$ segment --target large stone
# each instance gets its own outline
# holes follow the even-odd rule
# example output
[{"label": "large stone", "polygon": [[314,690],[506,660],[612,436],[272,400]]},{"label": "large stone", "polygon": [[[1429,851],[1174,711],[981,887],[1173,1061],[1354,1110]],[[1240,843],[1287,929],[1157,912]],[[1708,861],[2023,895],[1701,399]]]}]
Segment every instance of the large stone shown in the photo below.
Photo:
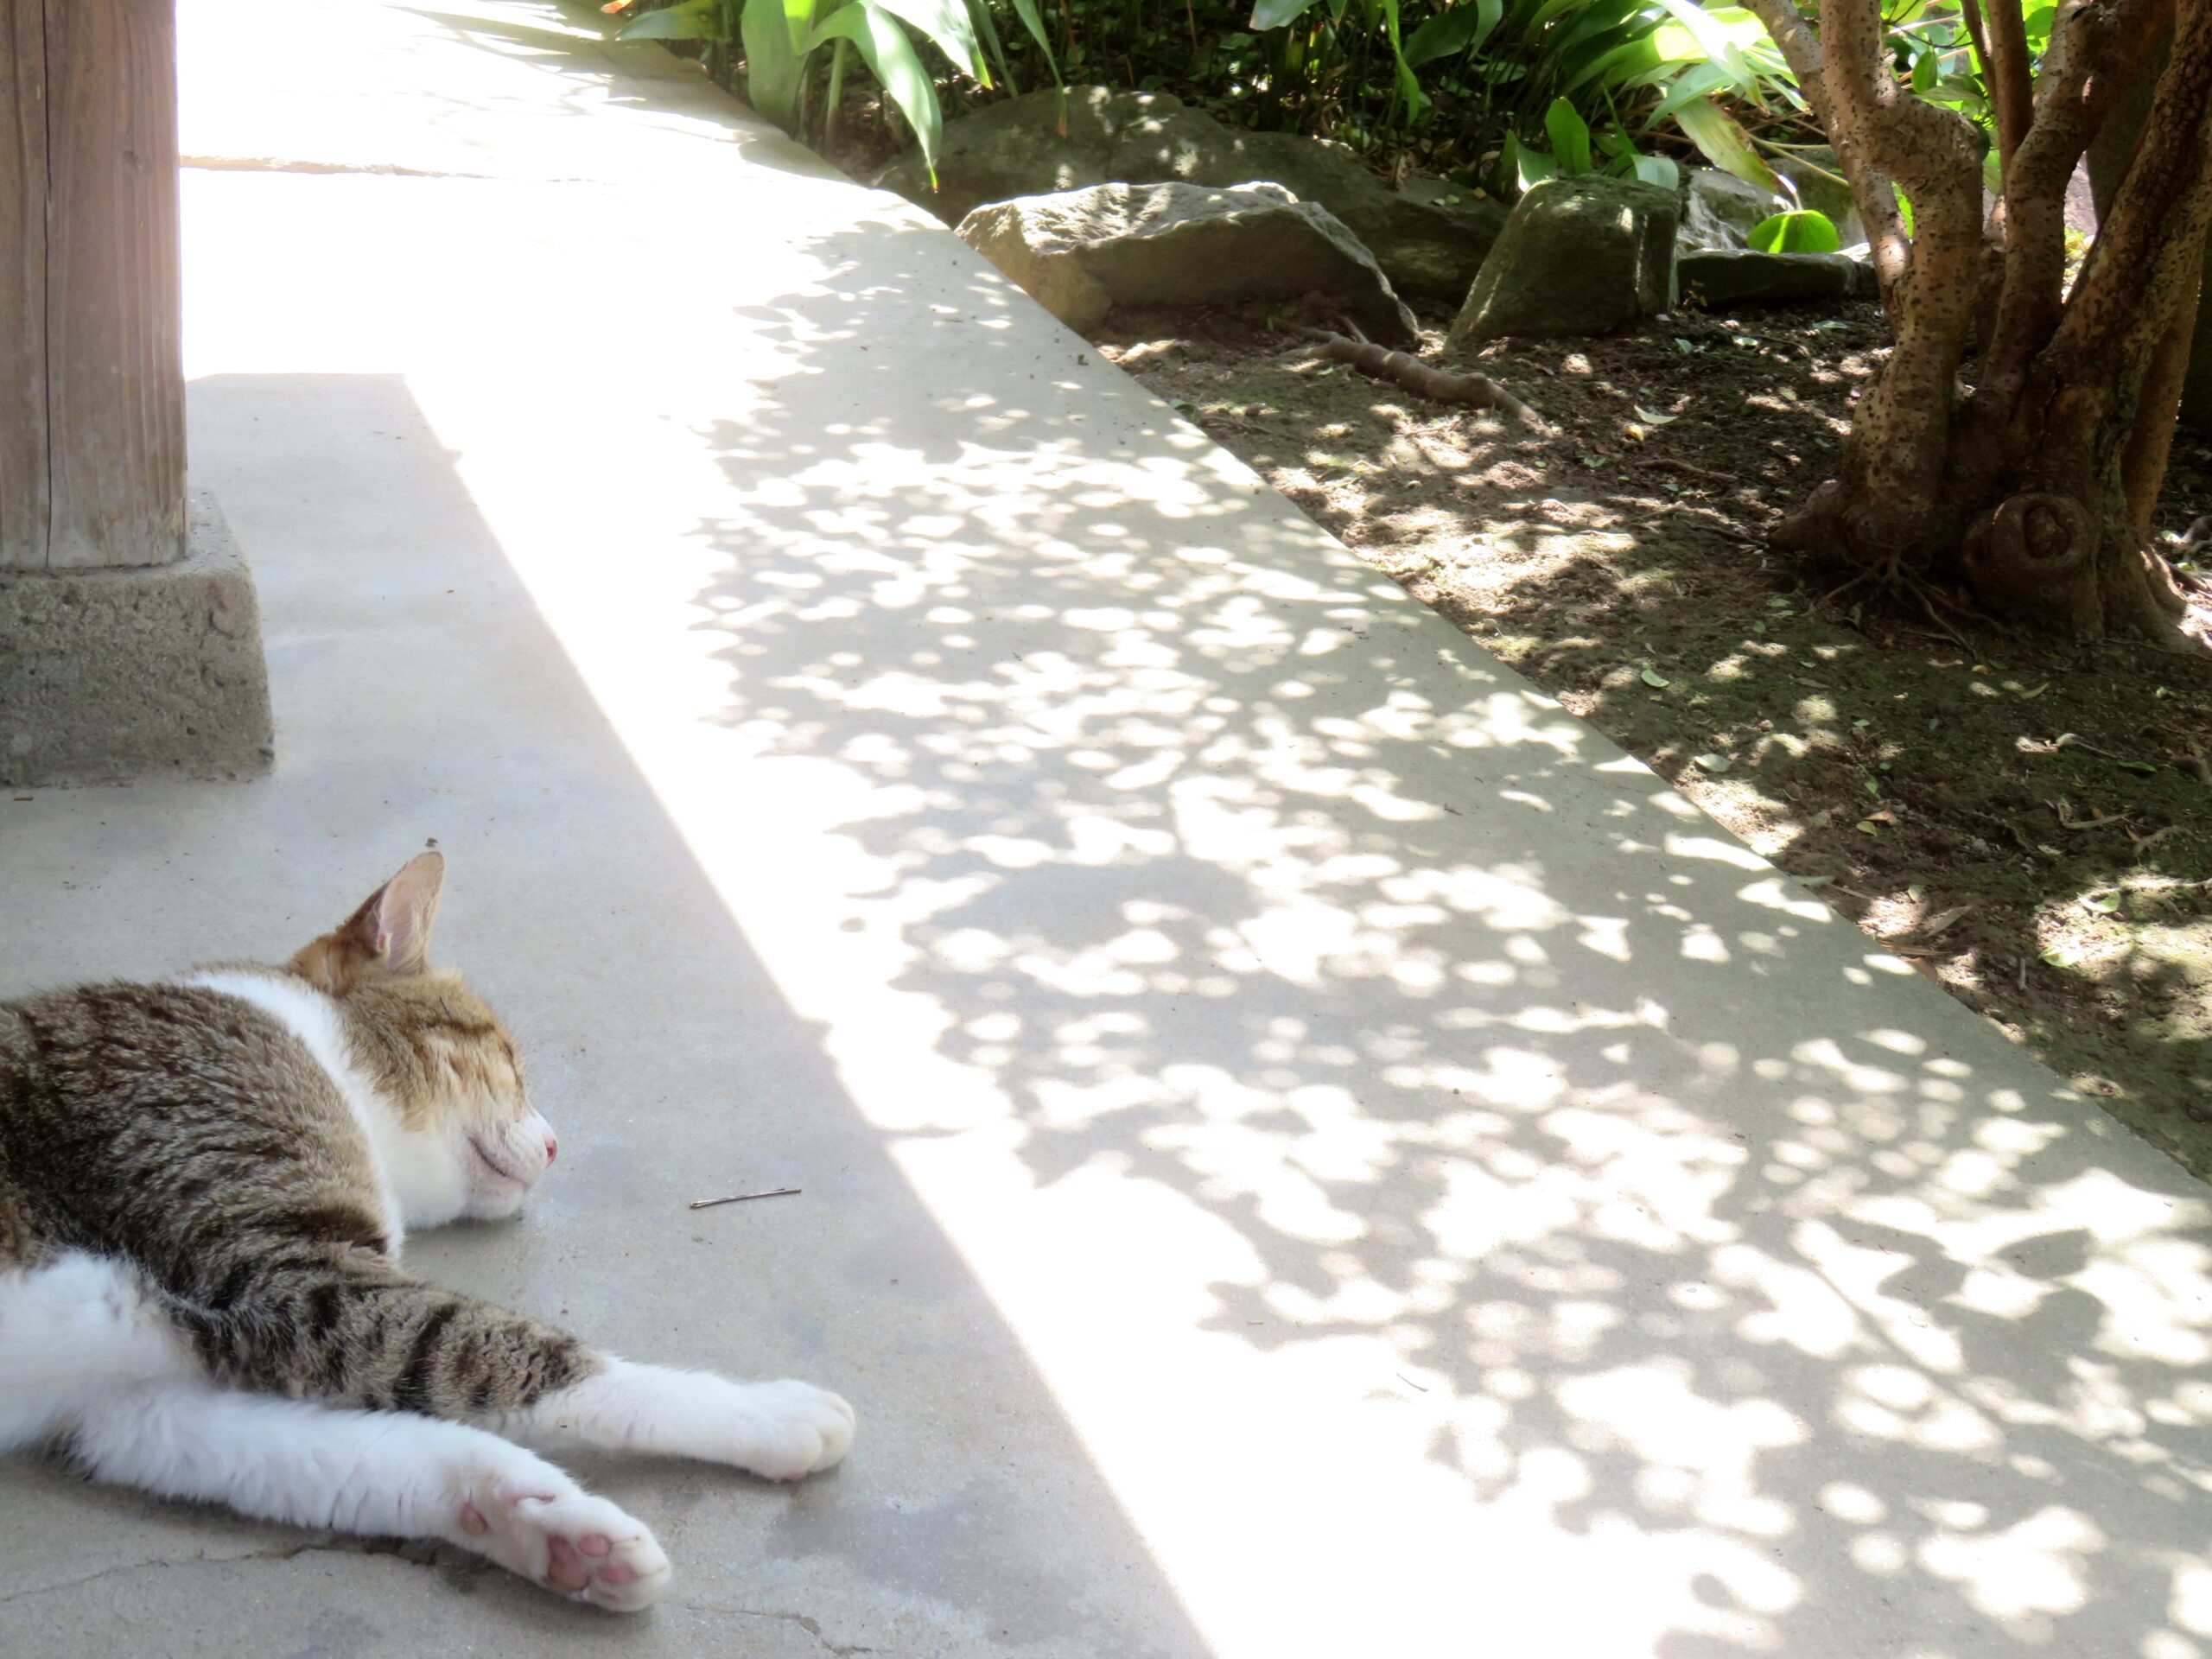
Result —
[{"label": "large stone", "polygon": [[1679,200],[1673,190],[1639,181],[1586,176],[1547,181],[1534,186],[1516,207],[1452,329],[1449,344],[1459,348],[1501,336],[1586,336],[1606,334],[1637,318],[1669,309],[1675,302],[1674,267]]},{"label": "large stone", "polygon": [[1324,207],[1364,243],[1402,294],[1461,299],[1506,219],[1503,205],[1462,192],[1455,200],[1419,200],[1385,188],[1346,148],[1290,134],[1239,131],[1165,93],[1130,93],[1090,87],[1033,93],[991,105],[947,124],[933,189],[918,150],[895,162],[877,181],[955,225],[982,204],[1112,182],[1185,182],[1222,188],[1256,181],[1281,183],[1300,200]]},{"label": "large stone", "polygon": [[1748,246],[1751,232],[1766,219],[1789,210],[1790,203],[1770,192],[1718,168],[1701,168],[1688,170],[1683,178],[1681,217],[1677,233],[1677,247],[1684,252],[1742,249]]},{"label": "large stone", "polygon": [[967,215],[957,233],[1071,327],[1085,334],[1098,327],[1116,305],[1217,303],[1322,295],[1339,303],[1375,339],[1397,347],[1418,343],[1416,321],[1366,249],[1326,209],[1298,200],[1279,184],[1256,183],[1215,191],[1190,184],[1114,184],[986,205]]},{"label": "large stone", "polygon": [[1872,293],[1872,268],[1842,254],[1769,253],[1744,250],[1683,253],[1677,261],[1677,282],[1681,299],[1715,309],[1746,305],[1845,301]]},{"label": "large stone", "polygon": [[0,786],[103,784],[164,774],[200,779],[242,776],[264,770],[271,755],[272,725],[257,606],[251,575],[212,496],[196,492],[191,500],[186,556],[159,567],[0,574]]}]

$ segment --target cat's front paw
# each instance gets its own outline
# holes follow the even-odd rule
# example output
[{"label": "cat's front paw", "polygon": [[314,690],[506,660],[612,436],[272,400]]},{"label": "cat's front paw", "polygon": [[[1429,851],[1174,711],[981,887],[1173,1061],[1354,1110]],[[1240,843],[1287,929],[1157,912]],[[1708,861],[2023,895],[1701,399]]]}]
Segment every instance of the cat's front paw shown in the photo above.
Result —
[{"label": "cat's front paw", "polygon": [[467,1543],[500,1565],[566,1597],[613,1611],[636,1612],[659,1599],[672,1580],[670,1563],[648,1530],[615,1505],[564,1482],[494,1478],[480,1483],[461,1503],[456,1521]]},{"label": "cat's front paw", "polygon": [[791,1481],[832,1467],[848,1453],[855,1430],[854,1408],[837,1395],[802,1382],[785,1380],[737,1385],[737,1445],[728,1461],[752,1473],[773,1480]]}]

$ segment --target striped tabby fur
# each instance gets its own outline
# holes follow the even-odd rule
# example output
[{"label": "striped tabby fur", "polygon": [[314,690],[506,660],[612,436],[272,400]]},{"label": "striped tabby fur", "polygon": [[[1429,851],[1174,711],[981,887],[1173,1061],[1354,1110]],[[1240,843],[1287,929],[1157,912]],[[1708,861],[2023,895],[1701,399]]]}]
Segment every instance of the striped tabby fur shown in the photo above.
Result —
[{"label": "striped tabby fur", "polygon": [[300,1524],[451,1540],[575,1599],[624,1611],[649,1604],[668,1584],[669,1565],[645,1528],[517,1443],[599,1446],[707,1459],[791,1479],[836,1463],[850,1440],[852,1413],[838,1397],[797,1382],[748,1384],[613,1360],[554,1327],[416,1281],[399,1263],[405,1229],[511,1214],[554,1160],[555,1135],[528,1103],[520,1058],[508,1031],[459,977],[427,963],[444,866],[435,852],[416,858],[343,923],[278,968],[223,966],[160,984],[102,983],[0,1005],[0,1449],[53,1443],[93,1476]]}]

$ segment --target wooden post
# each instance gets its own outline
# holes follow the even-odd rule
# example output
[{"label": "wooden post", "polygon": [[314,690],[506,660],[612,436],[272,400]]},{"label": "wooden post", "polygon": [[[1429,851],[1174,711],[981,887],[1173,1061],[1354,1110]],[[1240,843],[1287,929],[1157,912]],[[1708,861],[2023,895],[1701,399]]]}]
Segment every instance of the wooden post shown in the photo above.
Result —
[{"label": "wooden post", "polygon": [[174,0],[0,0],[0,570],[59,570],[168,563],[185,555],[186,501]]}]

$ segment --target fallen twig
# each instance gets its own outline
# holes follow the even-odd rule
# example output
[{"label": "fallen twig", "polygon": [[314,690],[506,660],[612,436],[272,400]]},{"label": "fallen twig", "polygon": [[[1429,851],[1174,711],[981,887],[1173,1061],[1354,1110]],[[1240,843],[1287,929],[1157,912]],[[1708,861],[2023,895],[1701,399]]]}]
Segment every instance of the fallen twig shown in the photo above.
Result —
[{"label": "fallen twig", "polygon": [[1649,510],[1656,516],[1689,515],[1691,521],[1688,527],[1697,532],[1707,534],[1747,547],[1764,548],[1768,543],[1764,536],[1744,531],[1703,505],[1676,501],[1656,504]]},{"label": "fallen twig", "polygon": [[2101,813],[2088,818],[2077,818],[2073,816],[2070,803],[2061,798],[2046,803],[2051,807],[2060,828],[2069,830],[2084,830],[2126,824],[2131,820],[2126,814],[2107,816]]},{"label": "fallen twig", "polygon": [[1550,429],[1535,410],[1485,375],[1472,372],[1455,373],[1438,369],[1408,354],[1389,349],[1363,338],[1354,339],[1327,330],[1310,329],[1304,331],[1317,342],[1309,349],[1319,357],[1345,363],[1374,378],[1390,381],[1431,400],[1498,409],[1508,416],[1539,430]]},{"label": "fallen twig", "polygon": [[796,1187],[784,1187],[694,1201],[688,1207],[695,1211],[749,1200],[799,1194],[802,1190]]},{"label": "fallen twig", "polygon": [[1656,468],[1678,472],[1731,489],[1740,487],[1741,480],[1677,459],[1663,456],[1641,456],[1633,464],[1648,468]]}]

